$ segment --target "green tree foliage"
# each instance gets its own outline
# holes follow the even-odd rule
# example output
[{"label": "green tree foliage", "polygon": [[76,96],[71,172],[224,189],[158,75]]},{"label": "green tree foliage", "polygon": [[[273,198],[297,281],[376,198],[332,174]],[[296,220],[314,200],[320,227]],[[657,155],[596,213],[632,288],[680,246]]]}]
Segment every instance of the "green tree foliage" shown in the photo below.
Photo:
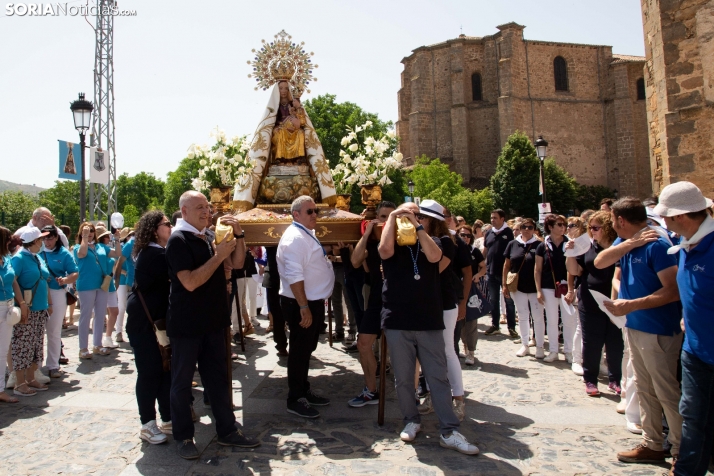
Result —
[{"label": "green tree foliage", "polygon": [[38,202],[37,198],[30,194],[19,191],[6,191],[0,193],[0,223],[12,232],[14,232],[22,226],[26,225],[31,218],[33,210],[38,207]]},{"label": "green tree foliage", "polygon": [[142,172],[131,177],[125,173],[119,176],[116,181],[117,191],[117,210],[124,210],[127,205],[133,205],[140,215],[151,209],[160,208],[164,205],[164,192],[165,186],[164,182],[150,173]]},{"label": "green tree foliage", "polygon": [[601,200],[605,198],[615,198],[615,191],[605,186],[594,186],[582,185],[576,184],[576,190],[575,209],[580,212],[589,209],[599,210]]},{"label": "green tree foliage", "polygon": [[522,132],[517,131],[509,137],[498,158],[495,172],[490,181],[495,207],[505,210],[507,214],[531,217],[537,217],[537,204],[539,200],[539,161],[534,147],[528,137]]},{"label": "green tree foliage", "polygon": [[183,158],[176,170],[167,174],[167,179],[164,190],[163,210],[169,216],[179,209],[179,198],[185,191],[194,190],[191,183],[194,178],[198,177],[198,172],[200,167],[198,159]]},{"label": "green tree foliage", "polygon": [[337,103],[335,95],[325,94],[306,101],[304,105],[306,111],[309,116],[322,145],[324,153],[332,169],[337,164],[340,158],[339,154],[342,138],[347,135],[346,129],[348,126],[353,127],[364,124],[367,120],[372,121],[371,132],[377,140],[388,131],[394,124],[390,121],[381,121],[376,114],[367,112],[357,105],[350,102]]},{"label": "green tree foliage", "polygon": [[[57,224],[64,224],[69,226],[75,231],[78,229],[80,216],[80,182],[71,180],[62,181],[56,180],[54,186],[39,193],[39,199],[40,205],[47,208],[52,212],[56,219]],[[87,184],[86,200],[89,201],[89,193]],[[87,217],[89,217],[89,206],[87,202]]]},{"label": "green tree foliage", "polygon": [[561,167],[556,164],[554,159],[548,158],[544,162],[546,200],[551,203],[552,212],[563,215],[569,214],[574,207],[577,193],[577,182]]},{"label": "green tree foliage", "polygon": [[135,205],[131,204],[126,204],[123,209],[122,214],[124,218],[124,227],[133,227],[140,218],[142,214]]}]

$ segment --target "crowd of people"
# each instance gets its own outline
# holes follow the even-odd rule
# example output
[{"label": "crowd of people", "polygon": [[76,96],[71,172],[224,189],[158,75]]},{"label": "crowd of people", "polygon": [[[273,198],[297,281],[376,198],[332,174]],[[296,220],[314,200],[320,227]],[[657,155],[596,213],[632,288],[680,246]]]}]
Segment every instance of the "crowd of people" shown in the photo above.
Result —
[{"label": "crowd of people", "polygon": [[[321,416],[317,408],[331,402],[309,383],[310,358],[326,328],[326,303],[330,302],[336,322],[333,340],[344,341],[344,351],[358,353],[365,386],[346,404],[353,409],[379,403],[379,358],[392,374],[405,425],[399,438],[413,442],[421,429],[421,415],[435,412],[440,424],[440,446],[472,455],[480,451],[458,431],[466,413],[461,361],[467,366],[477,365],[478,317],[491,317],[485,336],[503,332],[518,345],[517,358],[534,357],[549,365],[564,360],[582,379],[586,396],[597,397],[600,374],[607,374],[607,390],[622,397],[615,410],[625,415],[627,430],[642,435],[642,443],[615,456],[622,462],[661,463],[671,456],[671,475],[705,475],[714,444],[714,302],[705,295],[714,282],[712,203],[691,182],[679,182],[666,187],[658,198],[603,200],[600,210],[586,210],[579,216],[547,215],[541,224],[526,216],[507,220],[505,210],[493,210],[488,225],[478,220],[471,226],[434,200],[401,204],[381,202],[375,219],[363,222],[362,237],[357,244],[322,245],[314,232],[319,210],[311,197],[301,196],[291,204],[293,221],[274,248],[247,247],[239,221],[234,216],[215,214],[203,194],[188,191],[180,198],[180,211],[169,217],[158,211],[147,212],[132,229],[108,230],[104,223],[82,223],[71,246],[68,229],[55,226],[50,210],[36,209],[29,224],[13,233],[1,227],[0,300],[0,355],[7,355],[8,392],[0,392],[0,401],[11,403],[46,390],[50,379],[63,377],[62,328],[73,324],[74,303],[79,300],[79,359],[102,358],[127,339],[133,350],[137,371],[136,394],[141,424],[140,437],[152,444],[163,443],[172,434],[182,458],[195,459],[200,455],[194,443],[193,377],[197,368],[215,419],[219,445],[253,447],[261,444],[239,430],[231,407],[227,361],[232,351],[227,343],[255,332],[259,307],[268,315],[277,353],[287,360],[287,412],[309,419]],[[388,357],[375,353],[381,338],[388,342]],[[259,293],[266,297],[258,307],[256,300]]]}]

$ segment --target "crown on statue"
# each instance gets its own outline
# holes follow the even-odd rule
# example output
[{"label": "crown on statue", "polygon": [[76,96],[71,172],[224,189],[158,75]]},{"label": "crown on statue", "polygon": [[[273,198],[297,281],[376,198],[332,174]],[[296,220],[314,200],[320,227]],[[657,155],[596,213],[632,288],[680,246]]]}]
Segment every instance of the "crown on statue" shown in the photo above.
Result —
[{"label": "crown on statue", "polygon": [[253,66],[253,73],[247,76],[255,78],[258,84],[255,89],[265,90],[280,81],[287,81],[293,87],[293,97],[300,97],[304,91],[311,92],[306,87],[310,81],[317,81],[312,75],[313,69],[319,67],[311,61],[312,52],[308,53],[303,49],[304,41],[298,44],[291,42],[292,37],[283,30],[274,36],[275,40],[268,43],[262,39],[263,46],[258,51],[252,50],[255,55],[254,59],[247,63]]}]

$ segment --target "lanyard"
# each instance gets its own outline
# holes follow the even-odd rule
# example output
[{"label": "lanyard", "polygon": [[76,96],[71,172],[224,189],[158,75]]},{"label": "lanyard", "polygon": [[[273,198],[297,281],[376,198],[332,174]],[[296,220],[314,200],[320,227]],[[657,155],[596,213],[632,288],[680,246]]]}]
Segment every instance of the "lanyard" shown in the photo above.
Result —
[{"label": "lanyard", "polygon": [[323,253],[323,255],[326,259],[327,256],[325,251],[318,239],[304,227],[296,222],[291,223],[298,228],[306,232],[320,247]]}]

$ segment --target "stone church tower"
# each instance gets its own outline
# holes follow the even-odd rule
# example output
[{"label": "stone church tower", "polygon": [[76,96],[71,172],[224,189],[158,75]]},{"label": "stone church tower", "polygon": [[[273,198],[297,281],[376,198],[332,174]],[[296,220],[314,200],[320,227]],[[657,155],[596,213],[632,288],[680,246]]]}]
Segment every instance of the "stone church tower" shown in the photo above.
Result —
[{"label": "stone church tower", "polygon": [[649,196],[652,190],[648,140],[644,71],[645,58],[612,54],[612,47],[604,46],[523,40],[523,25],[509,23],[498,27],[499,33],[483,37],[460,37],[437,44],[418,48],[403,60],[397,129],[400,140],[400,150],[409,161],[423,154],[441,159],[464,177],[465,185],[480,188],[486,186],[495,169],[497,158],[509,135],[520,129],[534,140],[541,134],[549,143],[548,153],[581,184],[605,185],[617,190],[620,195]]}]

